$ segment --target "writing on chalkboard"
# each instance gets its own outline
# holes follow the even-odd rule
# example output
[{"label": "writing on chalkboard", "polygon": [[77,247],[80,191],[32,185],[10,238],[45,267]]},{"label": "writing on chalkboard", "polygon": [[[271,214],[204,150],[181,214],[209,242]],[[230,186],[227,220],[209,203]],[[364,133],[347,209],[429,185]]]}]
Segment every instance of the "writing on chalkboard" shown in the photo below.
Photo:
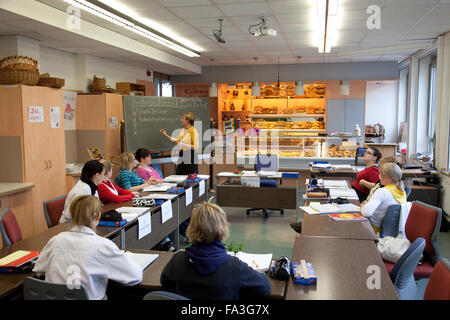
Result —
[{"label": "writing on chalkboard", "polygon": [[[164,129],[173,136],[177,137],[181,129],[181,120],[183,115],[187,112],[192,112],[196,116],[195,127],[202,138],[201,132],[206,132],[209,128],[209,107],[207,98],[184,98],[162,97],[136,96],[123,96],[123,102],[127,151],[134,151],[140,148],[146,148],[152,151],[156,151],[171,150],[174,146],[171,142],[163,138],[159,132],[160,129]],[[202,141],[199,141],[201,149],[203,145]]]}]

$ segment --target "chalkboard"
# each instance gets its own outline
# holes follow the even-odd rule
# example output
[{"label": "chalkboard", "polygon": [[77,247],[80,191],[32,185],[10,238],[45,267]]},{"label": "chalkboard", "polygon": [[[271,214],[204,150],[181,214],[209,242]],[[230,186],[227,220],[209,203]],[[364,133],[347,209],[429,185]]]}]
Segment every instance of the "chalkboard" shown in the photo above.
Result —
[{"label": "chalkboard", "polygon": [[125,128],[127,151],[134,152],[139,148],[145,148],[151,151],[158,151],[171,150],[175,145],[161,135],[160,129],[165,129],[170,136],[178,137],[178,133],[181,128],[181,120],[184,113],[189,112],[194,113],[196,120],[195,127],[199,133],[199,143],[200,147],[205,146],[211,142],[202,141],[202,137],[209,128],[209,107],[207,98],[189,98],[136,96],[124,96],[123,101]]}]

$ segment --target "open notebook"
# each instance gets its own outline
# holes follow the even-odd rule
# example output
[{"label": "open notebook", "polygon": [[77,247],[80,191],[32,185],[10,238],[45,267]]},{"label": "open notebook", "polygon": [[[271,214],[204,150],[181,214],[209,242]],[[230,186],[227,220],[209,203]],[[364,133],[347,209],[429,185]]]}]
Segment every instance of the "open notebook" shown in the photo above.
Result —
[{"label": "open notebook", "polygon": [[157,254],[152,254],[136,253],[130,252],[128,251],[124,253],[132,260],[141,267],[143,271],[159,257],[159,255]]}]

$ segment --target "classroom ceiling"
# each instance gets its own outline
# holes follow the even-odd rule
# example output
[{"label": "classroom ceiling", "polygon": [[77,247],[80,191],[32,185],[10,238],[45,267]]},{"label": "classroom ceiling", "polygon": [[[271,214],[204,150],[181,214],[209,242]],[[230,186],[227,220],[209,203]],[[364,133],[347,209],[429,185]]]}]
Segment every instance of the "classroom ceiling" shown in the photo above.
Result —
[{"label": "classroom ceiling", "polygon": [[[201,56],[197,58],[189,58],[97,17],[83,12],[81,18],[134,39],[201,66],[271,64],[277,63],[278,56],[281,64],[300,63],[320,63],[366,61],[400,61],[427,45],[439,35],[450,30],[450,0],[339,0],[343,20],[338,28],[338,44],[328,53],[320,55],[313,43],[314,28],[312,20],[315,4],[310,0],[127,0],[110,0],[110,5],[114,6],[118,4],[127,7],[123,11],[159,24],[168,29],[179,37],[187,40],[199,47]],[[89,52],[90,46],[83,43],[82,39],[67,41],[62,47],[60,39],[52,41],[49,36],[42,44],[51,47],[59,46],[70,51],[97,55],[123,62],[130,62],[130,58],[126,53],[108,49],[102,44],[102,52]],[[268,25],[278,31],[278,36],[264,39],[252,37],[248,32],[248,26],[258,23],[259,16],[270,17]],[[378,5],[381,9],[381,30],[367,30],[366,21],[369,16],[366,12],[368,5]],[[23,24],[12,21],[0,21],[0,33],[11,31],[17,26],[38,33],[45,33],[48,26],[36,29],[36,25],[30,22]],[[218,28],[218,18],[223,18],[223,36],[226,40],[226,44],[218,44],[211,31]],[[171,74],[183,72],[153,61],[147,61],[155,70]],[[39,0],[40,2],[65,11],[69,5],[62,0]],[[141,64],[146,62],[134,57],[132,61]]]}]

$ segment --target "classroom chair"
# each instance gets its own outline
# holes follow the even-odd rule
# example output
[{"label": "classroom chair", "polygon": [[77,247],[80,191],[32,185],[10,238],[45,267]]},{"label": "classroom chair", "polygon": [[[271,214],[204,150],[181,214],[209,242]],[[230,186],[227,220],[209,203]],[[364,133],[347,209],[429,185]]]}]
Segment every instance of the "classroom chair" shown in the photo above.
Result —
[{"label": "classroom chair", "polygon": [[0,231],[2,236],[3,242],[3,246],[6,247],[17,242],[22,240],[22,232],[20,227],[15,216],[9,208],[5,208],[0,214]]},{"label": "classroom chair", "polygon": [[[279,162],[278,155],[265,155],[257,154],[255,161],[255,172],[266,171],[273,171],[277,172],[279,168]],[[262,210],[265,218],[267,218],[269,213],[268,210],[273,211],[279,211],[281,216],[285,214],[283,209],[258,208],[257,208],[247,209],[247,216],[249,216],[253,211],[257,211]],[[276,180],[268,179],[260,179],[260,187],[278,188],[279,184]]]},{"label": "classroom chair", "polygon": [[[440,259],[438,247],[438,238],[442,217],[442,209],[418,201],[414,201],[411,207],[405,226],[405,236],[411,243],[420,237],[425,238],[426,244],[424,251],[424,258],[422,263],[418,265],[414,273],[415,278],[429,278],[433,270],[433,267]],[[386,267],[389,273],[393,269],[393,264],[385,261]]]},{"label": "classroom chair", "polygon": [[408,198],[411,193],[411,188],[409,187],[405,187],[406,198]]},{"label": "classroom chair", "polygon": [[149,293],[144,296],[143,300],[191,300],[185,297],[174,293],[163,291],[154,291]]},{"label": "classroom chair", "polygon": [[25,277],[23,285],[24,300],[88,300],[87,296],[86,291],[82,286],[78,289],[69,289],[66,284],[58,284],[50,283],[40,279],[33,277]]},{"label": "classroom chair", "polygon": [[414,277],[414,271],[420,259],[426,244],[424,238],[417,238],[405,252],[400,258],[394,266],[392,270],[389,275],[393,283],[400,300],[412,300],[416,297],[417,291],[417,286]]},{"label": "classroom chair", "polygon": [[436,264],[434,268],[431,276],[427,285],[424,296],[424,300],[450,300],[450,263],[447,259],[443,258]]},{"label": "classroom chair", "polygon": [[48,228],[50,228],[58,224],[61,216],[63,212],[67,195],[64,195],[53,199],[44,201],[43,205],[44,209],[44,213]]},{"label": "classroom chair", "polygon": [[381,233],[385,236],[397,237],[399,229],[399,221],[401,209],[401,205],[393,205],[389,207],[387,212],[381,224]]}]

